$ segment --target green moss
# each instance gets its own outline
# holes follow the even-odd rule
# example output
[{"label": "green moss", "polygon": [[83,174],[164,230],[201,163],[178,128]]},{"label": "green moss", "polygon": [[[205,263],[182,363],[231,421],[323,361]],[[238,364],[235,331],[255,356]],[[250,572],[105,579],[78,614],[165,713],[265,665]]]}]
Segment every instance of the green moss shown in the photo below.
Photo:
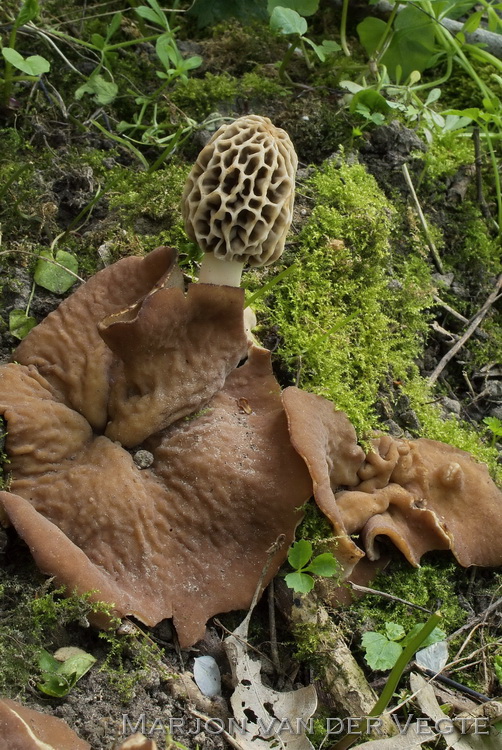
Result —
[{"label": "green moss", "polygon": [[425,166],[422,180],[424,187],[436,190],[441,186],[446,190],[446,183],[445,178],[452,178],[461,166],[474,163],[474,147],[471,139],[459,137],[457,133],[438,134],[428,146],[425,156],[420,152],[417,156],[421,159],[425,159]]},{"label": "green moss", "polygon": [[326,657],[324,650],[325,636],[329,639],[331,632],[329,628],[324,628],[316,623],[298,623],[293,626],[292,631],[294,638],[294,657],[298,662],[306,663],[315,668],[320,675],[322,675]]},{"label": "green moss", "polygon": [[[412,567],[402,559],[393,559],[390,573],[381,573],[371,584],[372,588],[378,590],[433,611],[440,610],[443,617],[441,628],[449,634],[464,624],[468,616],[467,612],[459,604],[459,587],[466,580],[465,573],[450,557],[436,555],[433,562],[426,562],[418,569]],[[373,595],[367,595],[352,605],[350,611],[351,629],[355,619],[357,626],[363,630],[374,630],[383,632],[386,622],[391,621],[402,625],[407,632],[416,624],[427,619],[427,613],[396,601]]]},{"label": "green moss", "polygon": [[233,103],[238,91],[238,81],[227,73],[216,75],[207,72],[203,79],[192,78],[178,84],[171,94],[170,99],[183,111],[198,120],[202,120],[210,114],[213,110],[218,109],[223,102]]},{"label": "green moss", "polygon": [[214,110],[222,110],[229,113],[235,111],[237,98],[241,97],[249,101],[249,105],[252,111],[261,106],[270,106],[270,100],[287,96],[287,89],[272,79],[255,72],[248,72],[238,79],[226,73],[218,74],[207,73],[203,78],[191,78],[184,82],[179,82],[169,97],[179,108],[192,117],[200,121],[207,117]]},{"label": "green moss", "polygon": [[111,630],[101,631],[98,636],[107,643],[107,654],[100,668],[105,674],[124,704],[128,704],[134,696],[136,686],[150,680],[153,673],[159,673],[164,680],[173,677],[163,663],[164,655],[160,647],[138,628],[134,628],[131,632],[118,635]]},{"label": "green moss", "polygon": [[34,581],[32,575],[28,581],[9,573],[5,570],[0,573],[0,611],[3,615],[0,619],[0,661],[2,665],[0,672],[0,693],[7,696],[18,697],[35,684],[38,674],[38,660],[41,649],[51,650],[52,646],[60,645],[61,634],[64,629],[83,620],[92,612],[102,612],[109,611],[107,605],[89,602],[90,593],[82,596],[72,595],[62,599],[63,589],[54,589],[49,580],[42,584],[41,579]]},{"label": "green moss", "polygon": [[425,265],[419,258],[411,260],[394,259],[399,278],[393,268],[389,242],[396,212],[363,166],[329,163],[308,182],[315,204],[310,219],[298,238],[298,247],[293,257],[295,268],[274,291],[269,306],[262,308],[267,324],[275,326],[282,340],[278,353],[298,379],[300,386],[325,396],[346,412],[361,433],[375,426],[374,408],[380,384],[392,370],[395,377],[404,377],[420,346],[420,335],[425,327],[422,310],[429,300],[427,288],[423,286]]}]

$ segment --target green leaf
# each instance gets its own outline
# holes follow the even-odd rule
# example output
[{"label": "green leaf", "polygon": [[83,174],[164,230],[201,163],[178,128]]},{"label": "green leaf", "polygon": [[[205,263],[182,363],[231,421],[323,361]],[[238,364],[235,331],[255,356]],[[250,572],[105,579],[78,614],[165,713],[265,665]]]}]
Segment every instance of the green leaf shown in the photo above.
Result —
[{"label": "green leaf", "polygon": [[285,581],[288,587],[299,593],[307,593],[311,591],[314,585],[314,580],[310,575],[303,573],[298,572],[294,572],[289,574],[285,576]]},{"label": "green leaf", "polygon": [[[143,6],[135,7],[135,11],[138,15],[167,30],[169,30],[169,26],[165,15],[156,3],[156,9]],[[149,3],[152,5],[154,3]]]},{"label": "green leaf", "polygon": [[[421,72],[433,63],[436,50],[435,41],[434,20],[413,6],[409,5],[398,14],[395,21],[394,29],[389,46],[380,61],[387,69],[394,81],[406,80],[414,70]],[[369,56],[375,52],[387,25],[378,19],[366,18],[357,27],[360,40]]]},{"label": "green leaf", "polygon": [[396,623],[390,622],[386,622],[385,626],[386,634],[389,640],[393,641],[397,641],[403,638],[405,634],[404,628],[400,625]]},{"label": "green leaf", "polygon": [[24,58],[15,50],[9,47],[2,48],[2,56],[13,66],[28,75],[38,76],[50,70],[50,62],[41,56],[37,55]]},{"label": "green leaf", "polygon": [[55,672],[60,668],[61,662],[57,661],[49,652],[44,649],[42,649],[39,655],[38,664],[39,667],[42,672]]},{"label": "green leaf", "polygon": [[495,417],[485,417],[482,421],[495,436],[502,436],[502,420]]},{"label": "green leaf", "polygon": [[98,49],[101,50],[104,48],[105,44],[105,39],[102,35],[98,33],[94,33],[91,37],[91,41],[94,46]]},{"label": "green leaf", "polygon": [[9,313],[9,330],[12,336],[21,340],[29,333],[31,329],[37,325],[36,319],[32,317],[28,317],[25,310],[15,309]]},{"label": "green leaf", "polygon": [[429,105],[434,103],[440,98],[441,94],[441,89],[437,88],[433,88],[429,93],[425,102],[425,106],[429,106]]},{"label": "green leaf", "polygon": [[371,89],[364,89],[354,94],[349,106],[350,112],[356,112],[361,105],[366,108],[371,112],[378,112],[386,115],[390,110],[390,107],[384,97],[378,92]]},{"label": "green leaf", "polygon": [[379,633],[371,631],[364,634],[362,640],[362,644],[365,651],[365,660],[372,669],[377,670],[385,670],[392,669],[402,652],[402,646],[394,641],[389,641],[387,637]]},{"label": "green leaf", "polygon": [[478,29],[484,14],[484,11],[477,11],[469,16],[469,17],[464,24],[462,30],[466,33],[473,33]]},{"label": "green leaf", "polygon": [[42,673],[43,681],[36,685],[40,691],[53,697],[65,697],[74,686],[78,680],[85,675],[96,661],[95,657],[81,649],[70,647],[65,649],[61,649],[55,654],[63,656],[67,654],[63,661],[56,659],[46,651],[42,650],[39,656],[39,667]]},{"label": "green leaf", "polygon": [[254,0],[254,2],[249,2],[249,0],[194,0],[186,14],[197,17],[197,24],[199,28],[218,23],[229,18],[235,17],[239,19],[242,24],[248,24],[257,20],[266,22],[268,17],[266,5],[266,0]]},{"label": "green leaf", "polygon": [[122,19],[122,12],[118,12],[114,14],[108,27],[106,38],[108,42],[116,32],[117,32],[121,25]]},{"label": "green leaf", "polygon": [[193,56],[183,61],[183,70],[191,70],[201,66],[203,58],[199,56]]},{"label": "green leaf", "polygon": [[294,34],[302,36],[306,33],[308,26],[304,18],[295,11],[281,6],[276,6],[273,11],[270,18],[270,26],[272,30],[277,31],[283,34],[288,35]]},{"label": "green leaf", "polygon": [[268,0],[267,9],[268,13],[271,14],[275,8],[279,6],[296,11],[303,16],[309,16],[314,14],[318,10],[319,4],[319,0]]},{"label": "green leaf", "polygon": [[330,577],[336,574],[340,569],[340,565],[334,557],[332,553],[322,553],[314,558],[308,566],[304,570],[319,576]]},{"label": "green leaf", "polygon": [[303,539],[294,543],[290,548],[288,554],[288,563],[294,568],[298,570],[303,568],[309,561],[312,555],[312,544],[308,541]]},{"label": "green leaf", "polygon": [[102,76],[99,74],[92,74],[88,81],[79,87],[74,94],[76,100],[80,100],[85,93],[93,95],[96,102],[102,105],[110,104],[116,98],[118,91],[118,87],[114,82],[108,81]]},{"label": "green leaf", "polygon": [[[62,250],[58,250],[54,259],[50,251],[43,251],[39,254],[43,256],[38,260],[35,268],[34,277],[36,283],[46,289],[57,294],[61,294],[67,291],[77,280],[74,275],[69,273],[64,269],[67,269],[75,274],[78,272],[78,262],[74,255]],[[63,268],[43,259],[45,258],[57,261]]]},{"label": "green leaf", "polygon": [[38,0],[26,0],[26,1],[21,8],[17,17],[14,24],[14,28],[17,29],[21,26],[28,23],[36,18],[39,12],[39,4]]},{"label": "green leaf", "polygon": [[375,51],[386,29],[386,22],[376,18],[366,17],[357,27],[357,31],[361,43],[370,58]]},{"label": "green leaf", "polygon": [[[444,640],[446,637],[446,633],[438,627],[435,627],[425,640],[420,644],[420,648],[422,649],[435,643]],[[407,646],[411,642],[424,626],[424,623],[418,623],[409,631],[401,642],[402,646]]]}]

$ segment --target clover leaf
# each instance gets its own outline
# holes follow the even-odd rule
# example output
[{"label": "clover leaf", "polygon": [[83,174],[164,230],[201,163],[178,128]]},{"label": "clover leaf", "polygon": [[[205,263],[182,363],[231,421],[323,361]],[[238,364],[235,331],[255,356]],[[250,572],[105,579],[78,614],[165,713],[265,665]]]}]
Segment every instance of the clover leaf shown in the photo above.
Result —
[{"label": "clover leaf", "polygon": [[312,590],[314,584],[314,580],[311,574],[326,577],[330,577],[336,574],[339,570],[339,564],[331,553],[322,553],[311,559],[313,552],[312,544],[306,540],[299,540],[292,545],[288,553],[288,562],[296,571],[285,576],[285,583],[297,593],[307,593]]}]

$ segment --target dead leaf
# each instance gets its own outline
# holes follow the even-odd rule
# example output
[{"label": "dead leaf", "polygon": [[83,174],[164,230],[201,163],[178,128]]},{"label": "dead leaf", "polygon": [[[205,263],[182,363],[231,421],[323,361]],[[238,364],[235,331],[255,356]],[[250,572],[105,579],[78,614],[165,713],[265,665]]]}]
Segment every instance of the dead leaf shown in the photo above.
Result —
[{"label": "dead leaf", "polygon": [[489,729],[488,723],[480,725],[479,729],[487,734],[463,734],[453,726],[453,720],[443,712],[437,700],[432,686],[420,674],[412,673],[410,679],[411,688],[413,693],[417,693],[416,699],[423,713],[434,721],[436,730],[445,738],[447,747],[453,750],[500,750],[501,742],[501,735],[495,728]]},{"label": "dead leaf", "polygon": [[246,645],[251,611],[238,628],[224,642],[225,650],[231,666],[233,678],[236,685],[231,701],[235,721],[238,725],[233,734],[236,744],[244,750],[270,750],[271,746],[285,750],[314,750],[313,746],[306,736],[305,729],[317,706],[317,696],[313,684],[295,691],[281,693],[263,685],[260,674],[261,666],[260,661],[250,658]]}]

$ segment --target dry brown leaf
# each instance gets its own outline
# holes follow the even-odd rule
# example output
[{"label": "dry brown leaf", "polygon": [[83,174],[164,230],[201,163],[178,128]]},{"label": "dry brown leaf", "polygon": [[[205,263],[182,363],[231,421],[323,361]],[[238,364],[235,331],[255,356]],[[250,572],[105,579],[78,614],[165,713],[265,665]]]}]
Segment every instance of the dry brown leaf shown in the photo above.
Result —
[{"label": "dry brown leaf", "polygon": [[234,732],[235,743],[244,750],[270,750],[271,746],[285,750],[313,750],[313,746],[306,736],[304,729],[317,707],[317,695],[313,684],[295,691],[281,693],[263,685],[260,674],[261,668],[260,662],[249,657],[247,643],[250,612],[242,623],[224,642],[225,650],[231,666],[233,678],[236,685],[231,701],[234,717],[239,726]]}]

